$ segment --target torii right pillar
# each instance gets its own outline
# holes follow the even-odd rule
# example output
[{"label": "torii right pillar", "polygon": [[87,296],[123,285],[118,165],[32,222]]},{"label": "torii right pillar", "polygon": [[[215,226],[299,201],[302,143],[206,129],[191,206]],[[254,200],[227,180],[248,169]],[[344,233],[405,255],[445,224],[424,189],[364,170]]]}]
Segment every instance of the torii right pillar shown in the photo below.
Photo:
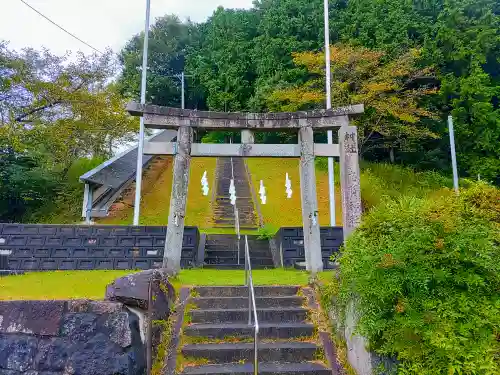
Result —
[{"label": "torii right pillar", "polygon": [[343,226],[344,242],[348,237],[359,225],[361,221],[362,209],[362,205],[360,187],[360,174],[358,150],[357,129],[355,126],[342,126],[339,131],[340,171],[341,184],[342,206]]}]

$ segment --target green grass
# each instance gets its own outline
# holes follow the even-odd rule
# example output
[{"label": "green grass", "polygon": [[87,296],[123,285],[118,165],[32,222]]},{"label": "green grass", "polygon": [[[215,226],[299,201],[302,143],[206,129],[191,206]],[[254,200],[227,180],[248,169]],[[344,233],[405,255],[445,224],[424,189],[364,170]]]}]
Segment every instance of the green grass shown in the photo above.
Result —
[{"label": "green grass", "polygon": [[[40,300],[63,299],[103,299],[106,286],[115,279],[130,273],[130,271],[56,271],[54,272],[36,272],[0,278],[0,300]],[[211,285],[215,286],[234,285],[243,285],[244,277],[244,270],[227,270],[194,269],[190,270],[182,270],[178,277],[171,280],[176,290],[181,286]],[[295,270],[275,269],[271,270],[253,270],[254,285],[307,285],[309,276],[307,272]],[[327,271],[320,274],[320,280],[327,281],[331,279],[332,272]]]}]

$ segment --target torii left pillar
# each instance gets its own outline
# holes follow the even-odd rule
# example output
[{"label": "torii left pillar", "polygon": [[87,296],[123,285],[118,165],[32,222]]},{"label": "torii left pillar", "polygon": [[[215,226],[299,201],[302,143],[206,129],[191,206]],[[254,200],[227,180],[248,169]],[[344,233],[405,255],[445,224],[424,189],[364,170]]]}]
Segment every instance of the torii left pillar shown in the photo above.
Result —
[{"label": "torii left pillar", "polygon": [[320,228],[318,210],[316,186],[314,146],[313,130],[305,121],[299,131],[299,141],[301,153],[300,168],[300,176],[301,198],[303,225],[306,268],[311,273],[315,274],[323,270],[323,263],[321,249]]},{"label": "torii left pillar", "polygon": [[177,143],[177,149],[174,159],[173,180],[167,231],[165,245],[163,264],[163,268],[170,274],[175,274],[179,272],[181,267],[181,258],[185,220],[186,208],[188,192],[191,152],[191,148],[193,137],[193,129],[189,126],[182,126],[178,128]]}]

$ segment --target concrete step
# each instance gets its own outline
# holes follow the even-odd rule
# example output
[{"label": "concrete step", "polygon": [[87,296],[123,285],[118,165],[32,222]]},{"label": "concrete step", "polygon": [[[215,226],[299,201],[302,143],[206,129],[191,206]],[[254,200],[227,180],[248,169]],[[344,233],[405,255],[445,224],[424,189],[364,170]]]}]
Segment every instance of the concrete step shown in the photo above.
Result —
[{"label": "concrete step", "polygon": [[[315,362],[305,362],[301,363],[259,363],[258,374],[279,375],[286,375],[290,374],[297,375],[331,375],[332,371],[323,365]],[[252,363],[240,364],[235,363],[233,364],[221,364],[187,367],[186,367],[182,374],[187,375],[210,375],[214,374],[235,375],[241,375],[254,374],[254,368]]]},{"label": "concrete step", "polygon": [[[192,324],[184,328],[183,333],[188,336],[201,337],[205,337],[209,339],[223,339],[229,337],[254,338],[254,328],[246,323],[201,324]],[[314,333],[314,326],[309,323],[263,323],[259,325],[259,338],[286,339],[290,339],[302,337],[311,337]]]},{"label": "concrete step", "polygon": [[[225,257],[220,257],[206,256],[204,260],[205,264],[210,265],[216,264],[221,265],[225,264],[226,265],[238,264],[238,258],[235,253],[235,256]],[[259,257],[251,257],[251,266],[269,266],[274,267],[274,264],[272,258],[266,257],[267,258]],[[245,259],[240,256],[240,264],[245,264]]]},{"label": "concrete step", "polygon": [[[248,309],[245,309],[196,309],[189,312],[192,319],[192,323],[213,323],[236,322],[246,322],[248,318]],[[305,322],[309,317],[308,310],[299,307],[293,308],[288,308],[280,307],[278,308],[257,308],[257,314],[259,323],[270,322]]]},{"label": "concrete step", "polygon": [[[238,266],[236,259],[233,264],[204,264],[203,268],[210,269],[232,270],[244,270],[244,262],[243,262],[239,265]],[[266,265],[252,264],[252,269],[256,270],[257,269],[275,269],[274,265]]]},{"label": "concrete step", "polygon": [[[214,257],[214,258],[218,257],[237,256],[239,251],[235,247],[226,249],[224,247],[223,249],[219,248],[205,247],[205,257]],[[257,258],[272,258],[271,253],[269,249],[250,249],[250,257],[252,258],[256,257]],[[244,251],[244,247],[240,247],[240,257],[243,257]]]},{"label": "concrete step", "polygon": [[[248,297],[248,288],[245,286],[199,286],[194,288],[196,294],[201,297]],[[300,286],[255,286],[254,290],[256,297],[288,296],[292,296],[297,295]]]},{"label": "concrete step", "polygon": [[[254,357],[254,343],[223,343],[221,344],[198,344],[186,345],[181,349],[184,356],[192,358],[206,358],[215,363],[228,363],[242,361],[252,361]],[[258,355],[259,361],[266,362],[299,362],[313,360],[317,352],[318,348],[316,344],[307,342],[277,342],[267,343],[259,342],[258,349]]]},{"label": "concrete step", "polygon": [[[205,309],[212,309],[216,308],[221,309],[229,309],[248,308],[248,297],[198,297],[191,300],[198,308]],[[300,307],[304,304],[305,298],[300,296],[276,296],[272,297],[260,297],[256,298],[256,304],[257,308],[282,307]]]}]

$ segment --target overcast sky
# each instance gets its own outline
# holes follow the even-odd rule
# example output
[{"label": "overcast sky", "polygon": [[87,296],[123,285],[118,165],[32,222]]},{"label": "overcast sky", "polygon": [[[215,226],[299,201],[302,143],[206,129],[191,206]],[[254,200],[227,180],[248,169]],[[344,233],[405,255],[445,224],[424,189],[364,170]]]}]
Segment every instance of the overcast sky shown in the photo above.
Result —
[{"label": "overcast sky", "polygon": [[[130,37],[144,29],[145,7],[146,0],[24,0],[45,15],[97,49],[103,50],[110,46],[117,53]],[[56,54],[63,54],[67,51],[91,53],[91,49],[65,33],[39,15],[19,0],[0,0],[0,40],[8,40],[10,48],[19,49],[26,47],[41,48],[46,47]],[[183,19],[190,17],[193,21],[203,21],[213,13],[217,6],[221,5],[227,8],[250,8],[253,0],[151,0],[151,19],[168,14],[176,14]]]}]

